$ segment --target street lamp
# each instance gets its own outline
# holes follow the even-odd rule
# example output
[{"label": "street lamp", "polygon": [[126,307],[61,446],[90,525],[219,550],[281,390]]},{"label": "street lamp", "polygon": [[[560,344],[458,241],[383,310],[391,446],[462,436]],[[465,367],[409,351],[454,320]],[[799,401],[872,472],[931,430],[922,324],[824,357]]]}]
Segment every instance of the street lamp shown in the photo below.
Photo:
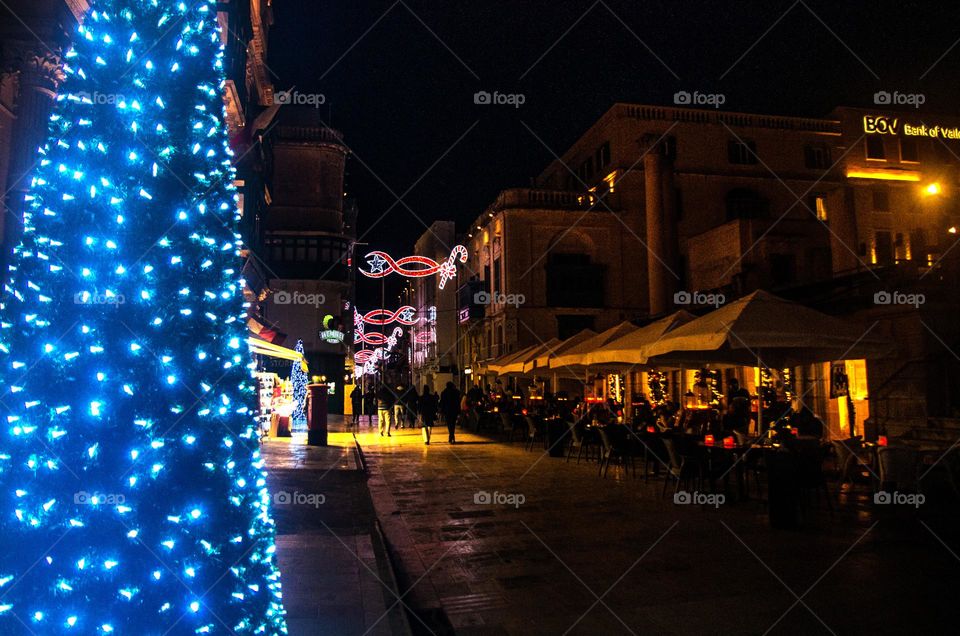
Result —
[{"label": "street lamp", "polygon": [[930,196],[935,196],[941,194],[942,190],[940,183],[936,182],[932,182],[924,187],[924,191],[925,195]]}]

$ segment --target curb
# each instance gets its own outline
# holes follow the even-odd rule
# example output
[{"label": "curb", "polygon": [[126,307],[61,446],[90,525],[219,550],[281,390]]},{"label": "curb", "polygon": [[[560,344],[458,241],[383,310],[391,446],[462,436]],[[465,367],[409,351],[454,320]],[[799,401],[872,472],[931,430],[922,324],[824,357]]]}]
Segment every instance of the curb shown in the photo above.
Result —
[{"label": "curb", "polygon": [[[371,531],[371,539],[375,541],[375,549],[381,554],[384,567],[388,586],[393,594],[393,598],[385,598],[388,607],[394,634],[401,636],[413,636],[413,633],[407,608],[399,599],[404,598],[399,589],[394,562],[393,552],[374,507],[374,520]],[[359,469],[363,474],[365,479],[369,477],[368,465],[362,448],[358,440],[354,438],[355,449]],[[372,499],[368,488],[368,496]],[[382,561],[378,557],[378,562]]]}]

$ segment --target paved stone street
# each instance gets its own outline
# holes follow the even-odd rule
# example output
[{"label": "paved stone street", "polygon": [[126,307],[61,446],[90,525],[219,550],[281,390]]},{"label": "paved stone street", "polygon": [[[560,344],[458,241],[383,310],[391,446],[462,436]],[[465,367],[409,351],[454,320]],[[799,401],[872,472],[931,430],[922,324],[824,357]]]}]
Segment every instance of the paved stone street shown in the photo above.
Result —
[{"label": "paved stone street", "polygon": [[303,438],[267,441],[262,447],[269,473],[269,485],[273,500],[273,514],[277,524],[277,548],[290,636],[313,636],[339,634],[404,634],[405,621],[398,607],[391,609],[387,599],[396,599],[395,586],[386,553],[378,530],[364,475],[358,462],[354,443],[350,436],[341,435],[328,447],[306,447]]},{"label": "paved stone street", "polygon": [[[661,498],[662,482],[611,474],[599,479],[595,464],[578,464],[525,451],[522,443],[505,444],[458,432],[459,443],[452,447],[439,427],[429,448],[422,445],[418,430],[396,430],[391,438],[382,438],[364,425],[358,439],[368,463],[373,504],[385,530],[414,633],[453,634],[851,634],[944,633],[946,616],[953,613],[960,574],[960,545],[954,524],[932,511],[892,510],[876,515],[864,488],[830,516],[825,508],[800,531],[772,530],[760,502],[749,501],[712,508],[674,505],[672,497]],[[481,503],[485,492],[502,503]]]}]

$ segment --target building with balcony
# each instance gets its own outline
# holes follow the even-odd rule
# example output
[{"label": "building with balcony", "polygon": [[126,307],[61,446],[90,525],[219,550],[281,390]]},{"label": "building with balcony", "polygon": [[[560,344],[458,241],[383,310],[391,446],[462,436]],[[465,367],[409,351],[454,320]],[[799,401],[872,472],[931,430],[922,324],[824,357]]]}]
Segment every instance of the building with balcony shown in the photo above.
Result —
[{"label": "building with balcony", "polygon": [[[339,133],[327,127],[314,107],[277,104],[267,64],[269,33],[275,9],[269,0],[231,0],[217,4],[225,48],[228,79],[224,99],[237,173],[236,184],[241,196],[241,230],[247,246],[244,273],[252,317],[272,330],[286,335],[285,346],[291,347],[302,338],[311,376],[324,378],[331,388],[329,407],[332,412],[343,412],[345,361],[347,351],[345,319],[352,300],[348,253],[357,211],[345,203],[344,179],[347,150]],[[266,360],[264,364],[277,364],[274,370],[284,377],[289,370],[290,362]]]},{"label": "building with balcony", "polygon": [[646,296],[635,292],[644,282],[636,262],[643,249],[643,241],[631,226],[637,223],[620,208],[618,198],[583,190],[579,192],[543,189],[519,188],[502,191],[494,202],[475,220],[465,240],[471,256],[467,270],[473,273],[474,281],[462,281],[463,315],[460,359],[463,368],[478,368],[486,362],[529,345],[538,344],[554,338],[566,338],[585,328],[603,330],[620,322],[645,316],[648,312]]},{"label": "building with balcony", "polygon": [[[948,317],[958,310],[951,289],[956,267],[952,253],[960,223],[960,118],[926,113],[840,107],[819,119],[617,103],[535,179],[536,190],[506,190],[469,228],[473,264],[492,303],[476,311],[462,359],[464,366],[495,358],[527,345],[568,336],[584,327],[603,330],[622,320],[648,320],[681,308],[703,313],[709,308],[688,305],[698,292],[718,292],[729,301],[760,288],[854,320],[901,343],[899,354],[888,360],[853,363],[848,372],[860,388],[849,404],[828,396],[829,365],[815,365],[799,374],[813,389],[811,398],[838,429],[848,418],[861,428],[869,415],[883,427],[917,426],[933,417],[955,415],[960,405],[958,350],[960,330]],[[927,304],[917,307],[875,302],[876,293],[913,290],[926,294]]]}]

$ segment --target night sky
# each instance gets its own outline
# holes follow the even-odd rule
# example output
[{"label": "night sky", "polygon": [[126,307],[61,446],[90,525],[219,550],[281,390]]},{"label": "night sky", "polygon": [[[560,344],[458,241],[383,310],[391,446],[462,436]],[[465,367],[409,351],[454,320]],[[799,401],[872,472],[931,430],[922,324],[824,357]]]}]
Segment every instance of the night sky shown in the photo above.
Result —
[{"label": "night sky", "polygon": [[[821,117],[837,105],[869,105],[877,89],[925,94],[925,112],[958,113],[960,53],[960,4],[955,2],[877,1],[754,2],[587,0],[542,2],[534,0],[421,1],[273,0],[275,21],[270,37],[269,62],[277,89],[321,93],[327,98],[322,110],[329,125],[342,131],[354,155],[348,163],[348,191],[360,204],[360,239],[401,255],[409,253],[425,225],[437,219],[455,219],[462,231],[503,188],[525,186],[616,101],[671,105],[676,90],[724,93],[724,110]],[[524,94],[524,105],[475,105],[473,95],[480,90]]]}]

